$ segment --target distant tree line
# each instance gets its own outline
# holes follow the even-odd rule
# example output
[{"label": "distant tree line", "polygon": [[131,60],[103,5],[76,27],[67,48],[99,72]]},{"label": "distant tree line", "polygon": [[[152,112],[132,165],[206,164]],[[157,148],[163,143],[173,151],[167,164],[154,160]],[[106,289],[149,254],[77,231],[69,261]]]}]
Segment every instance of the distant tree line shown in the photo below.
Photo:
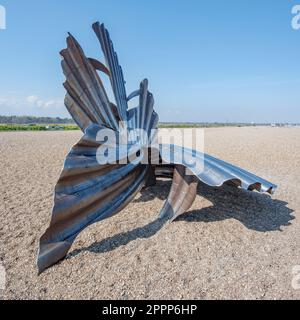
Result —
[{"label": "distant tree line", "polygon": [[1,116],[0,114],[0,124],[74,124],[73,120],[69,118],[51,117],[44,117],[24,116]]},{"label": "distant tree line", "polygon": [[[15,125],[64,125],[62,124],[69,125],[75,125],[74,120],[69,118],[51,117],[45,117],[23,116],[0,116],[0,124]],[[256,126],[268,126],[272,124],[268,123],[233,123],[225,122],[227,123],[215,122],[202,122],[197,123],[193,122],[160,122],[159,125],[160,128],[201,128],[220,127],[224,127],[231,126],[229,127]],[[289,125],[283,123],[276,123],[271,126],[280,126]],[[298,123],[293,125],[299,125]]]}]

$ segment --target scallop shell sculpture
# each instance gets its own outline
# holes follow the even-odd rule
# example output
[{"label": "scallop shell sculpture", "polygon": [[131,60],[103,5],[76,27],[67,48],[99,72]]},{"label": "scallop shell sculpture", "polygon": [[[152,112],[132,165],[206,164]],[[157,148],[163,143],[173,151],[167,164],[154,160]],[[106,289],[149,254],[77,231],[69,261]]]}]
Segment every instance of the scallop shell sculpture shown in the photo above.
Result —
[{"label": "scallop shell sculpture", "polygon": [[[62,172],[55,188],[54,204],[50,226],[41,238],[37,262],[39,274],[65,257],[78,234],[89,225],[113,216],[122,210],[128,203],[132,201],[141,189],[156,182],[156,177],[172,177],[172,186],[168,197],[160,213],[160,217],[172,220],[187,211],[195,200],[198,182],[201,181],[210,186],[221,186],[228,181],[239,187],[251,191],[255,190],[272,194],[277,189],[275,185],[242,169],[203,153],[174,145],[170,146],[161,144],[156,147],[152,147],[153,132],[157,128],[158,116],[154,109],[154,97],[148,90],[148,80],[142,81],[138,90],[127,96],[122,69],[108,32],[103,24],[96,22],[93,27],[102,49],[105,59],[105,64],[95,59],[86,57],[80,45],[70,33],[67,39],[67,48],[61,51],[62,61],[62,68],[66,78],[64,85],[66,90],[65,105],[74,120],[82,130],[83,136],[67,155]],[[115,102],[110,101],[99,74],[109,78]],[[116,154],[114,161],[101,162],[101,150],[114,151],[110,154]],[[180,155],[184,153],[196,159],[196,164],[190,165],[188,161],[182,161]],[[128,101],[139,96],[138,107],[129,109]],[[125,130],[131,138],[125,144],[120,134]],[[108,143],[104,136],[111,135],[116,137],[115,143]],[[147,134],[146,138],[141,139],[137,133],[142,128]],[[198,163],[202,170],[196,170]],[[172,150],[171,156],[167,150]]]}]

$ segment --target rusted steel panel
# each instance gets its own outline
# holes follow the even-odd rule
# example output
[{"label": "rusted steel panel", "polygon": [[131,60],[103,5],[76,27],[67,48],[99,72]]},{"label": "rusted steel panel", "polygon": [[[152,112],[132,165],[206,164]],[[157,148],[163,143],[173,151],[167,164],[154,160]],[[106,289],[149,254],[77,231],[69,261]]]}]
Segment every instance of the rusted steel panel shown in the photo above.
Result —
[{"label": "rusted steel panel", "polygon": [[87,129],[85,134],[81,140],[72,148],[65,161],[64,167],[58,182],[55,188],[55,193],[54,206],[50,226],[40,240],[40,248],[38,260],[38,265],[39,273],[64,257],[78,234],[89,225],[112,216],[116,214],[129,203],[146,183],[150,173],[150,167],[139,163],[130,163],[125,165],[115,164],[100,165],[97,160],[97,150],[101,143],[96,141],[96,137],[99,127],[94,125]]},{"label": "rusted steel panel", "polygon": [[171,189],[168,197],[160,213],[160,218],[165,218],[169,217],[173,221],[180,215],[186,212],[192,206],[197,194],[198,178],[194,175],[189,174],[189,175],[186,174],[188,169],[182,165],[175,165],[174,168],[173,179]]},{"label": "rusted steel panel", "polygon": [[[211,186],[220,186],[229,181],[246,190],[273,193],[277,186],[242,169],[198,151],[172,145],[172,154],[168,153],[169,145],[150,146],[151,138],[151,130],[157,128],[158,116],[154,110],[154,97],[148,90],[148,80],[141,81],[140,88],[127,97],[123,73],[109,35],[103,24],[95,23],[93,28],[100,42],[106,61],[106,66],[94,58],[87,58],[76,39],[70,33],[67,39],[67,48],[61,51],[63,71],[66,77],[65,88],[67,92],[65,100],[66,107],[75,121],[80,127],[84,134],[82,138],[71,150],[66,158],[62,172],[55,189],[54,204],[50,226],[41,238],[37,262],[39,273],[65,257],[76,237],[83,229],[92,224],[115,215],[127,205],[143,187],[154,184],[157,177],[167,177],[173,179],[169,196],[161,212],[161,217],[168,217],[172,220],[189,209],[194,202],[199,181]],[[110,77],[116,104],[110,101],[97,70]],[[117,151],[115,161],[102,164],[98,150],[104,147],[109,151]],[[112,144],[98,138],[98,132],[116,133],[116,144]],[[125,127],[125,123],[132,138],[127,145],[123,144],[120,133]],[[141,141],[134,129],[143,129],[148,133],[147,141]],[[127,101],[139,96],[139,103],[137,107],[129,110]],[[183,152],[190,158],[196,159],[196,166],[182,160],[180,156]],[[153,161],[149,154],[155,153],[161,162]],[[128,158],[135,155],[134,161],[128,162]]]}]

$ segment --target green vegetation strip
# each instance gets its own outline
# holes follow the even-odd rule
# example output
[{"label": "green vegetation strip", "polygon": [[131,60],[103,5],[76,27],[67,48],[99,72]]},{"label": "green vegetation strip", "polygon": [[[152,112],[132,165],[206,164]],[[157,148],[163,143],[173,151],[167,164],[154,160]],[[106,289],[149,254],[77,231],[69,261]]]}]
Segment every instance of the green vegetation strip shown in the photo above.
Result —
[{"label": "green vegetation strip", "polygon": [[[74,124],[0,124],[0,132],[3,131],[60,131],[81,130],[78,126]],[[220,123],[201,123],[197,124],[191,123],[161,123],[157,126],[160,128],[166,128],[170,129],[175,128],[206,128],[229,127],[233,127],[254,126],[260,126],[264,124],[252,124]]]},{"label": "green vegetation strip", "polygon": [[35,125],[37,124],[30,125],[10,124],[0,124],[0,131],[60,131],[79,130],[79,127],[75,125],[60,125],[62,124],[56,125],[52,125],[54,124],[48,125]]}]

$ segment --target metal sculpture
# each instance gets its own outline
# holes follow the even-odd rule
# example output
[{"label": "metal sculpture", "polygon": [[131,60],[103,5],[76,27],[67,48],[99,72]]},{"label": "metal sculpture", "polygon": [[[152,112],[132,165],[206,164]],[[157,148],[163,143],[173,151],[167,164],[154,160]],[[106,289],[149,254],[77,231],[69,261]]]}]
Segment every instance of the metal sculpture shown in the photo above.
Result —
[{"label": "metal sculpture", "polygon": [[[65,257],[78,234],[89,225],[110,217],[121,211],[136,195],[144,187],[155,183],[157,177],[168,177],[173,179],[170,193],[160,213],[160,217],[168,217],[172,220],[187,211],[195,200],[198,182],[201,181],[210,186],[222,186],[226,181],[244,189],[272,193],[277,189],[275,185],[244,170],[203,153],[178,146],[172,146],[172,155],[167,154],[165,145],[160,145],[156,149],[149,147],[152,137],[151,130],[157,128],[158,116],[153,110],[154,102],[153,96],[148,90],[148,80],[141,81],[140,89],[127,96],[123,74],[109,34],[103,24],[95,23],[93,28],[100,42],[105,59],[106,65],[92,58],[87,58],[79,44],[70,33],[67,39],[67,48],[61,51],[63,69],[66,79],[64,86],[67,92],[65,102],[67,109],[84,134],[80,141],[72,148],[65,161],[63,169],[55,189],[54,205],[50,226],[41,238],[37,264],[40,273]],[[125,148],[119,138],[114,146],[98,136],[104,130],[119,135],[124,128],[130,132],[142,128],[149,134],[147,139],[138,139],[134,133],[129,146],[136,146],[129,152],[128,144]],[[118,149],[117,162],[101,164],[96,151],[102,146],[108,149]],[[197,162],[203,162],[203,170],[197,171],[194,166],[180,160],[177,156],[183,152],[195,157]],[[109,99],[99,75],[98,70],[109,77],[115,100],[115,105]],[[128,109],[128,101],[139,96],[139,106],[132,109]],[[159,160],[154,162],[149,154],[157,152]],[[130,152],[138,156],[131,162],[126,161],[131,156]],[[147,157],[148,163],[140,160]]]}]

